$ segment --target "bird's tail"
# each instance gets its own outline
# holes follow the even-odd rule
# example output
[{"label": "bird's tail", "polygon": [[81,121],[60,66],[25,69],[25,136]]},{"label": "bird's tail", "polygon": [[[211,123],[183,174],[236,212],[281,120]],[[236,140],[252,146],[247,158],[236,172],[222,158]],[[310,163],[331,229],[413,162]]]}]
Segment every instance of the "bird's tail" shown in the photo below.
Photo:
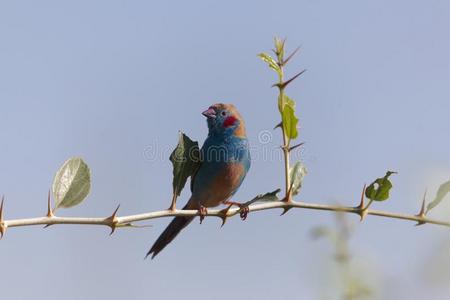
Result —
[{"label": "bird's tail", "polygon": [[[175,217],[158,238],[153,245],[146,256],[147,258],[150,254],[152,259],[170,243],[195,217]],[[189,201],[183,209],[186,210],[190,209],[194,209],[191,201]]]}]

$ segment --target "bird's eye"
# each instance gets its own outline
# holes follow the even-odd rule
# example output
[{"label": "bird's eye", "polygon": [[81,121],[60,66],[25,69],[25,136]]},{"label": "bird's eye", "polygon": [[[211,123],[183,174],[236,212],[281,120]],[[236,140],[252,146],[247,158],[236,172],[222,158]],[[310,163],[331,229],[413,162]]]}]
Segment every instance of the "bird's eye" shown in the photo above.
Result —
[{"label": "bird's eye", "polygon": [[221,114],[222,116],[226,116],[226,112],[224,111],[222,111]]}]

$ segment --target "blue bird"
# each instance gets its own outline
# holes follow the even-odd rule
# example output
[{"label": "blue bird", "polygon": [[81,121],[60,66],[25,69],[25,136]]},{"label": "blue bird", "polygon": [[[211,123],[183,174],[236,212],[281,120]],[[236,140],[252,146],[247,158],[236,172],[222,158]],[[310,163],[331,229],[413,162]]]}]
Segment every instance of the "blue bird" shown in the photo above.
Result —
[{"label": "blue bird", "polygon": [[[251,161],[250,157],[249,144],[246,135],[244,120],[236,109],[233,104],[225,104],[219,103],[211,106],[202,113],[207,119],[207,123],[209,131],[208,136],[203,145],[200,152],[201,163],[195,174],[191,179],[191,190],[192,194],[189,200],[183,209],[188,210],[199,210],[202,219],[208,207],[215,207],[221,204],[234,205],[240,206],[242,204],[228,200],[234,195],[241,185],[250,167]],[[147,255],[152,255],[152,259],[172,241],[182,229],[186,227],[195,217],[175,217],[159,237],[153,245]]]}]

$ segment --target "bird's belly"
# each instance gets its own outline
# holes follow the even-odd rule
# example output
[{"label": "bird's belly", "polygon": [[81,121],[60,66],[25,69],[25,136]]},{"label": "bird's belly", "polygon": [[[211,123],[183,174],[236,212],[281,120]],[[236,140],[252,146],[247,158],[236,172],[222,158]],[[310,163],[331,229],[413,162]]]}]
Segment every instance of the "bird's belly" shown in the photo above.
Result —
[{"label": "bird's belly", "polygon": [[223,202],[230,198],[239,187],[245,174],[245,170],[241,163],[228,163],[218,168],[218,172],[214,172],[204,186],[194,190],[195,199],[203,206],[208,207],[214,207],[219,205]]}]

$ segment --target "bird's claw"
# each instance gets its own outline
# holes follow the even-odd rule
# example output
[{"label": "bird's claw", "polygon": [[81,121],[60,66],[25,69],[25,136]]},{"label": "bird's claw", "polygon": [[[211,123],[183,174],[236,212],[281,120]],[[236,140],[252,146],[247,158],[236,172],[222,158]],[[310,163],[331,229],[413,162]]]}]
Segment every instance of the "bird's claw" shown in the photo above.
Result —
[{"label": "bird's claw", "polygon": [[250,210],[249,211],[249,206],[243,205],[240,208],[240,216],[243,221],[246,220],[247,217]]},{"label": "bird's claw", "polygon": [[239,207],[239,212],[240,216],[243,221],[246,220],[247,217],[250,210],[248,205],[232,201],[225,201],[224,204],[228,204],[230,206],[224,211],[227,212],[230,208],[230,207],[234,205]]},{"label": "bird's claw", "polygon": [[201,225],[204,219],[207,214],[207,208],[201,205],[200,205],[198,209],[199,214],[200,218],[200,223]]}]

